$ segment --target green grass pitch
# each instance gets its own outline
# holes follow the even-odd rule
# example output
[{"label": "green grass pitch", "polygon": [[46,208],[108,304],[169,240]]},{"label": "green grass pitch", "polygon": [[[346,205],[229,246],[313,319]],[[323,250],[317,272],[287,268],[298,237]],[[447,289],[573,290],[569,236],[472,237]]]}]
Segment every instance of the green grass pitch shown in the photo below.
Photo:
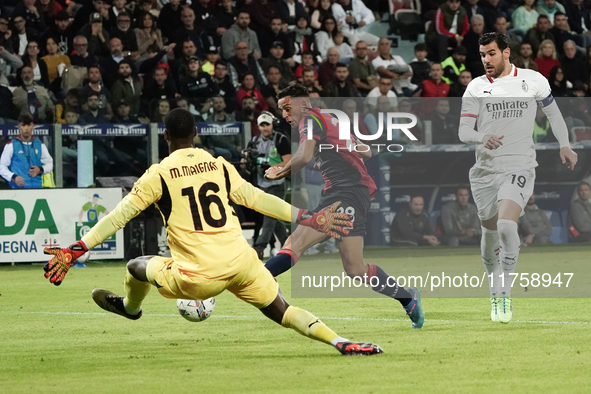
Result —
[{"label": "green grass pitch", "polygon": [[[266,319],[260,312],[227,293],[218,296],[214,315],[205,322],[191,323],[178,316],[174,300],[163,299],[153,287],[145,302],[143,318],[132,322],[116,315],[104,313],[91,299],[92,288],[101,287],[122,293],[125,263],[90,264],[87,269],[72,269],[60,287],[52,286],[43,278],[42,266],[0,266],[0,393],[335,393],[564,393],[591,393],[591,307],[585,298],[515,299],[514,321],[506,325],[489,321],[489,300],[484,298],[458,299],[425,298],[422,303],[427,315],[424,330],[414,330],[397,302],[387,299],[290,299],[290,274],[280,276],[279,282],[291,302],[314,313],[339,334],[352,340],[376,342],[384,348],[386,354],[370,357],[344,357],[331,347],[305,338]],[[563,259],[589,259],[589,248],[554,247],[550,248],[526,248],[524,257],[543,262],[556,257],[548,251],[558,251]],[[397,253],[403,258],[414,257],[418,261],[425,256],[424,250],[408,249]],[[383,253],[380,249],[366,252],[366,260],[379,264]],[[480,264],[478,250],[460,248],[458,255],[473,255],[473,264]],[[320,263],[338,264],[338,255],[311,258]],[[444,249],[433,250],[444,260],[455,260],[454,252]]]}]

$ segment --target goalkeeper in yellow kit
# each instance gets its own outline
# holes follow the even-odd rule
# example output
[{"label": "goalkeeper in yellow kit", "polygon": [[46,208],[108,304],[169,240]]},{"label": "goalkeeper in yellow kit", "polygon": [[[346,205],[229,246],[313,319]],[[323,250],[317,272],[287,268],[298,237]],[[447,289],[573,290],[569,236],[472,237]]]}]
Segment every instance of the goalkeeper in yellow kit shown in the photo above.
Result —
[{"label": "goalkeeper in yellow kit", "polygon": [[335,212],[338,203],[318,213],[314,213],[292,207],[277,197],[265,193],[243,180],[232,165],[221,158],[215,158],[205,151],[193,147],[193,140],[196,134],[193,117],[187,110],[175,109],[165,118],[165,138],[169,145],[170,155],[159,164],[151,166],[135,184],[133,189],[112,212],[101,220],[79,241],[67,248],[45,249],[45,253],[55,255],[45,266],[45,277],[56,285],[61,284],[68,270],[78,257],[104,241],[154,202],[162,214],[172,257],[144,256],[128,261],[124,284],[126,297],[121,297],[107,290],[95,289],[92,294],[94,301],[102,308],[130,319],[139,319],[142,314],[141,304],[153,284],[165,298],[197,299],[202,300],[216,295],[227,289],[241,299],[255,306],[270,319],[303,335],[332,345],[344,355],[372,355],[384,352],[379,346],[369,343],[355,343],[339,336],[309,312],[289,305],[283,296],[276,281],[243,236],[238,219],[230,204],[230,200],[281,220],[296,222],[338,238],[348,230],[342,228],[350,225],[349,216]]}]

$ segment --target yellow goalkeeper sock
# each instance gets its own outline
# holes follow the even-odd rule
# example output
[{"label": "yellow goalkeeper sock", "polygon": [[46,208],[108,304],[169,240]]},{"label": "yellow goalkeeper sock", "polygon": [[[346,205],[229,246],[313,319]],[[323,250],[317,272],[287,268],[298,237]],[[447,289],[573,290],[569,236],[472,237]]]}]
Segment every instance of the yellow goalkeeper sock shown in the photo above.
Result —
[{"label": "yellow goalkeeper sock", "polygon": [[318,318],[307,311],[293,306],[289,306],[284,315],[281,323],[284,327],[293,329],[299,333],[310,338],[329,344],[339,337],[339,336],[318,319]]},{"label": "yellow goalkeeper sock", "polygon": [[124,305],[127,313],[133,314],[137,314],[141,310],[141,306],[143,301],[149,292],[152,285],[148,282],[144,282],[140,281],[135,278],[126,270],[126,275],[124,283],[124,287],[126,296],[124,299]]}]

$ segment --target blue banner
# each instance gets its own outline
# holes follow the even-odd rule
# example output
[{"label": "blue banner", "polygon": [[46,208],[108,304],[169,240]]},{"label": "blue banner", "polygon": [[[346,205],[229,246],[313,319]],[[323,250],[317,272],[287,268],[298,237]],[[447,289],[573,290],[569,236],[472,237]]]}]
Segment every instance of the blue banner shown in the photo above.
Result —
[{"label": "blue banner", "polygon": [[[0,125],[0,137],[9,136],[16,136],[20,134],[19,128],[15,125]],[[33,130],[33,135],[38,136],[46,136],[50,135],[52,127],[51,125],[36,125]]]},{"label": "blue banner", "polygon": [[101,124],[79,125],[68,124],[66,125],[62,125],[62,135],[94,136],[143,136],[147,135],[148,125],[146,124]]},{"label": "blue banner", "polygon": [[[197,133],[199,135],[233,135],[240,134],[242,130],[242,125],[239,121],[234,123],[196,123]],[[158,134],[163,135],[165,127],[164,124],[158,124]]]},{"label": "blue banner", "polygon": [[[93,136],[144,136],[148,134],[149,124],[91,124],[87,125],[65,124],[62,127],[62,135]],[[240,134],[242,130],[242,124],[239,122],[220,124],[196,123],[197,131],[199,135],[233,135]],[[0,137],[7,136],[15,136],[21,133],[16,125],[0,125]],[[50,135],[53,125],[36,125],[34,129],[33,134],[37,136],[46,136]],[[158,124],[158,134],[162,135],[164,132],[164,124]]]}]

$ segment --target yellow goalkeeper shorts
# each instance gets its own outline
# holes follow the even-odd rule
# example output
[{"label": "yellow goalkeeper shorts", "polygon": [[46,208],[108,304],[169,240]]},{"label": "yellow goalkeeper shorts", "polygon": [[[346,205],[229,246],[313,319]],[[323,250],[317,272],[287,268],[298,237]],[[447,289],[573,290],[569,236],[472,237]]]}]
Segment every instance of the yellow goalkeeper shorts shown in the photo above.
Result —
[{"label": "yellow goalkeeper shorts", "polygon": [[260,309],[266,307],[274,301],[278,293],[278,284],[270,273],[258,258],[255,249],[247,248],[238,258],[238,264],[233,265],[236,269],[219,277],[211,277],[201,274],[196,268],[194,264],[174,261],[171,257],[156,256],[150,259],[146,271],[147,277],[150,283],[158,288],[161,295],[167,298],[172,298],[204,300],[217,295],[226,289],[242,300]]}]

